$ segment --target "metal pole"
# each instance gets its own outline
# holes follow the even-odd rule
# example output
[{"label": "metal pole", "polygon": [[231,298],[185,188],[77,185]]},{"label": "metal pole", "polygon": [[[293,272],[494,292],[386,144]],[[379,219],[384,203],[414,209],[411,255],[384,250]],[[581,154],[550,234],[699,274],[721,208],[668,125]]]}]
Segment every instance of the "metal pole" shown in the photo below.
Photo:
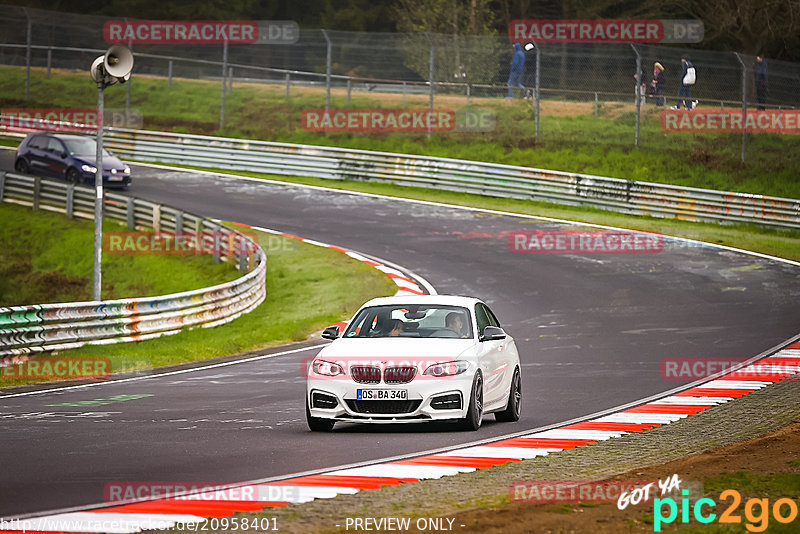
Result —
[{"label": "metal pole", "polygon": [[331,42],[325,29],[321,29],[323,35],[327,43],[326,68],[326,113],[330,106],[331,75],[331,63],[332,49]]},{"label": "metal pole", "polygon": [[26,55],[26,75],[24,91],[24,100],[27,101],[29,96],[30,79],[31,59],[32,22],[31,19],[26,8],[23,8],[27,19]]},{"label": "metal pole", "polygon": [[102,118],[104,114],[104,82],[102,79],[97,83],[98,93],[98,116],[100,119],[97,132],[96,145],[96,162],[95,185],[96,192],[95,201],[94,226],[94,255],[93,278],[93,301],[102,301],[101,294],[102,232],[103,204],[103,155],[102,151],[103,135]]},{"label": "metal pole", "polygon": [[742,103],[742,124],[743,128],[742,132],[741,151],[741,160],[744,164],[746,156],[746,126],[747,114],[746,91],[746,74],[747,70],[744,62],[743,62],[739,53],[734,53],[742,68],[742,97],[741,95]]},{"label": "metal pole", "polygon": [[286,78],[285,76],[286,84],[286,89],[285,87],[286,96],[287,100],[290,96],[290,74],[286,72]]},{"label": "metal pole", "polygon": [[347,107],[350,107],[351,103],[351,97],[352,79],[348,77],[347,82]]},{"label": "metal pole", "polygon": [[168,87],[171,87],[173,74],[173,60],[169,60],[168,65]]},{"label": "metal pole", "polygon": [[132,78],[127,81],[126,86],[126,93],[125,114],[126,120],[130,116],[129,107],[130,109],[131,92]]},{"label": "metal pole", "polygon": [[222,129],[224,125],[225,106],[226,86],[227,61],[228,53],[228,43],[226,39],[223,48],[223,54],[222,77],[222,95],[221,99],[220,122],[220,129]]},{"label": "metal pole", "polygon": [[52,48],[48,48],[47,53],[47,78],[49,79],[51,74],[52,54]]},{"label": "metal pole", "polygon": [[598,98],[598,94],[596,91],[594,94],[594,115],[596,119],[598,116],[598,111],[599,105]]},{"label": "metal pole", "polygon": [[641,56],[637,48],[633,43],[631,47],[634,51],[636,55],[636,74],[635,78],[636,82],[636,89],[635,93],[636,97],[636,114],[635,137],[635,146],[638,146],[639,142],[640,134],[641,100],[641,96],[642,78],[643,74],[641,68]]},{"label": "metal pole", "polygon": [[406,83],[404,80],[402,83],[402,108],[405,108],[407,104],[406,101]]},{"label": "metal pole", "polygon": [[469,108],[470,104],[470,84],[468,83],[466,84],[467,100],[467,105]]},{"label": "metal pole", "polygon": [[232,92],[233,80],[233,68],[229,66],[228,73],[228,87],[227,91],[229,95]]},{"label": "metal pole", "polygon": [[536,61],[535,84],[536,111],[535,114],[535,140],[538,141],[540,129],[540,72],[541,68],[540,53],[540,48],[535,45],[536,53]]}]

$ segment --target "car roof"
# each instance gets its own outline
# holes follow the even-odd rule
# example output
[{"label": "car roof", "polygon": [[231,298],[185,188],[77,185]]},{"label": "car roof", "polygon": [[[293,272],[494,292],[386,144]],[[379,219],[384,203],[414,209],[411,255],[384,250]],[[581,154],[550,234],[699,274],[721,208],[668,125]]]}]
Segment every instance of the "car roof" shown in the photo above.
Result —
[{"label": "car roof", "polygon": [[48,131],[39,131],[35,132],[31,132],[28,134],[28,138],[38,135],[45,135],[54,137],[60,139],[94,139],[94,137],[86,135],[76,134],[61,133]]},{"label": "car roof", "polygon": [[448,305],[471,308],[477,303],[482,301],[474,297],[450,295],[406,295],[402,296],[381,297],[372,299],[364,304],[362,307],[386,305],[409,304]]}]

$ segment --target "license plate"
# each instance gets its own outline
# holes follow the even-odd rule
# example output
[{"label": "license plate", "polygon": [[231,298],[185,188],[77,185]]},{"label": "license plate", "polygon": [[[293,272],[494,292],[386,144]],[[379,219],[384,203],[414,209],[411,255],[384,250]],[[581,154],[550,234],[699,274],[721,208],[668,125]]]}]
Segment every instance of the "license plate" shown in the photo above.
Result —
[{"label": "license plate", "polygon": [[109,181],[121,181],[123,180],[123,176],[119,175],[111,175],[108,177]]},{"label": "license plate", "polygon": [[407,400],[407,390],[379,389],[357,389],[357,400]]}]

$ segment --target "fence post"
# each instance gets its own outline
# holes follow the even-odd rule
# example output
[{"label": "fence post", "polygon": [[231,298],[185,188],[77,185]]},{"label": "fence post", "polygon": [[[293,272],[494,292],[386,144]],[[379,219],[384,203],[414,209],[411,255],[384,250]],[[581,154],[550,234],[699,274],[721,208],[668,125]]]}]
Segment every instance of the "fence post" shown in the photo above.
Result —
[{"label": "fence post", "polygon": [[331,41],[326,30],[322,28],[323,35],[327,43],[326,62],[326,114],[330,106],[331,75],[331,62],[332,58]]},{"label": "fence post", "polygon": [[228,56],[228,42],[226,38],[223,47],[223,54],[222,77],[222,95],[221,99],[220,120],[220,128],[221,130],[224,126],[225,104],[226,86],[227,58]]},{"label": "fence post", "polygon": [[27,101],[29,96],[30,79],[31,59],[32,22],[27,9],[23,7],[23,10],[26,16],[27,20],[26,54],[26,74],[24,92],[24,100]]},{"label": "fence post", "polygon": [[594,92],[594,115],[596,119],[598,116],[598,110],[599,106],[598,97],[598,92]]},{"label": "fence post", "polygon": [[285,83],[285,95],[287,99],[290,97],[290,73],[286,72]]},{"label": "fence post", "polygon": [[636,89],[635,93],[636,97],[636,113],[635,136],[635,146],[639,145],[640,131],[641,105],[642,95],[642,79],[643,75],[641,67],[641,56],[636,45],[631,43],[631,47],[634,51],[636,55],[636,76],[635,74]]},{"label": "fence post", "polygon": [[742,87],[741,91],[742,109],[742,124],[743,128],[742,132],[741,151],[741,160],[744,164],[746,156],[746,127],[747,111],[746,88],[746,75],[747,71],[745,63],[743,62],[739,53],[734,53],[742,68]]},{"label": "fence post", "polygon": [[352,79],[348,77],[347,82],[347,107],[349,108],[351,104],[351,93]]},{"label": "fence post", "polygon": [[49,79],[51,75],[52,52],[52,48],[48,48],[47,51],[47,73],[46,77]]},{"label": "fence post", "polygon": [[[432,41],[428,33],[425,33],[426,37],[428,40],[430,46],[429,69],[429,82],[430,86],[429,105],[429,109],[431,113],[433,112],[434,98],[434,46]],[[427,138],[430,139],[431,137],[431,132],[430,121],[428,127]]]},{"label": "fence post", "polygon": [[74,213],[74,199],[75,185],[71,183],[67,185],[66,199],[65,210],[66,216],[72,218]]},{"label": "fence post", "polygon": [[402,108],[406,108],[406,83],[404,80],[402,83]]},{"label": "fence post", "polygon": [[233,80],[233,68],[229,66],[228,73],[228,89],[227,91],[229,95],[232,92]]},{"label": "fence post", "polygon": [[39,208],[39,200],[41,188],[41,178],[38,176],[34,177],[33,200],[33,205],[32,209],[36,212]]},{"label": "fence post", "polygon": [[6,172],[4,171],[0,171],[0,202],[2,202],[4,198],[4,189],[6,176]]},{"label": "fence post", "polygon": [[168,63],[168,88],[171,87],[173,74],[173,60],[170,59]]},{"label": "fence post", "polygon": [[127,197],[126,202],[126,215],[128,230],[131,231],[135,230],[135,206],[134,201],[132,197]]},{"label": "fence post", "polygon": [[538,45],[535,45],[536,55],[535,89],[536,108],[535,117],[535,140],[539,141],[540,123],[540,81],[541,59],[540,61],[541,51]]},{"label": "fence post", "polygon": [[467,83],[466,86],[467,105],[469,108],[470,104],[470,98],[471,94],[470,85],[471,84]]}]

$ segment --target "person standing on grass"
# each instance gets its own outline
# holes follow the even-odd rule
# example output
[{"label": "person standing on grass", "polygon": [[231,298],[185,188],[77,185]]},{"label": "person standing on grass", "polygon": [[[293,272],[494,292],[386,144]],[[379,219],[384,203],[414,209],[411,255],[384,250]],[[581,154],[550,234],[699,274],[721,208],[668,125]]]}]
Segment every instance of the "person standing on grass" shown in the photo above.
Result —
[{"label": "person standing on grass", "polygon": [[513,98],[513,88],[518,87],[524,91],[525,87],[521,83],[521,77],[524,69],[525,61],[525,56],[520,43],[514,43],[514,47],[515,51],[512,58],[511,69],[507,84],[509,86],[507,99]]},{"label": "person standing on grass", "polygon": [[655,105],[661,107],[665,106],[664,89],[665,85],[664,66],[659,62],[655,62],[654,65],[653,77],[651,83],[651,89],[652,93],[655,98]]},{"label": "person standing on grass", "polygon": [[680,77],[680,86],[678,94],[678,100],[676,104],[677,105],[670,109],[680,109],[681,101],[681,97],[684,97],[683,102],[686,110],[692,110],[691,91],[691,87],[695,84],[696,78],[695,68],[691,62],[688,56],[684,55],[681,59],[682,67],[682,71]]},{"label": "person standing on grass", "polygon": [[756,58],[756,62],[755,80],[758,105],[758,110],[765,110],[765,105],[768,89],[768,70],[767,63],[760,54]]}]

